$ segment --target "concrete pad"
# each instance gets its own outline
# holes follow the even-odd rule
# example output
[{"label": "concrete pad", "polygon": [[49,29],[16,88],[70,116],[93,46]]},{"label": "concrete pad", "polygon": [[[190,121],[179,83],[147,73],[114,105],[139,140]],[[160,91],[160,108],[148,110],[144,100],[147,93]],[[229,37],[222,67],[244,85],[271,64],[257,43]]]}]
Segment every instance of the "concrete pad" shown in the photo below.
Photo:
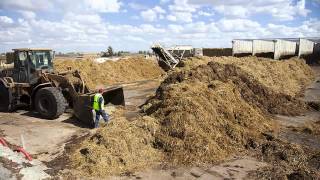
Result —
[{"label": "concrete pad", "polygon": [[43,161],[47,161],[51,160],[62,152],[64,148],[64,144],[74,135],[80,135],[90,131],[87,129],[79,127],[74,124],[65,122],[66,121],[70,120],[71,116],[70,114],[63,114],[59,119],[53,120],[48,120],[42,119],[29,115],[29,112],[21,110],[15,113],[0,113],[0,129],[6,141],[7,141],[11,144],[18,146],[25,146],[24,148],[28,153],[33,154],[37,154],[39,159]]}]

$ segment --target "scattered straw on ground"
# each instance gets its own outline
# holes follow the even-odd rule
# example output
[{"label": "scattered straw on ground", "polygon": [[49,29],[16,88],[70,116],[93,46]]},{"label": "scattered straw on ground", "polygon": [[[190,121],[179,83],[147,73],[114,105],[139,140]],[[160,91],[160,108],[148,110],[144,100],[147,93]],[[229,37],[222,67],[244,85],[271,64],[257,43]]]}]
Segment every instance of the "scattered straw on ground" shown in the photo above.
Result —
[{"label": "scattered straw on ground", "polygon": [[249,173],[248,179],[261,179],[265,180],[270,179],[317,179],[320,175],[319,167],[320,163],[320,151],[309,152],[299,145],[286,142],[279,139],[269,139],[258,146],[257,151],[258,151],[257,158],[261,160],[269,163],[270,165]]},{"label": "scattered straw on ground", "polygon": [[74,70],[80,70],[86,82],[90,89],[95,89],[101,86],[106,86],[118,83],[124,83],[128,82],[145,80],[157,78],[163,74],[162,70],[157,64],[154,60],[147,60],[142,57],[138,56],[136,57],[129,57],[129,59],[121,59],[117,61],[107,61],[104,63],[99,64],[89,59],[83,60],[79,60],[65,59],[67,60],[60,59],[56,59],[54,63],[54,68],[59,72],[67,70],[68,67],[70,67]]},{"label": "scattered straw on ground", "polygon": [[319,120],[315,122],[308,122],[303,125],[304,126],[296,127],[291,127],[292,130],[295,131],[308,134],[314,135],[320,137],[320,120]]}]

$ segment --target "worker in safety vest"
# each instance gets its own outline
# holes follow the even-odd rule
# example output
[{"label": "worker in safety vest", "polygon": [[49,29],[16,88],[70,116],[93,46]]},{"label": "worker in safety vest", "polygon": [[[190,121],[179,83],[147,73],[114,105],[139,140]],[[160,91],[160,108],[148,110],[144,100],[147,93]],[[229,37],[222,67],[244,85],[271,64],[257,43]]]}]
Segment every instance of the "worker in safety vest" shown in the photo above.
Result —
[{"label": "worker in safety vest", "polygon": [[99,89],[98,93],[95,94],[93,104],[93,108],[95,111],[96,115],[95,124],[95,128],[98,128],[99,126],[100,115],[101,115],[106,123],[108,122],[109,118],[109,117],[105,111],[104,108],[104,99],[102,95],[103,90],[101,89]]}]

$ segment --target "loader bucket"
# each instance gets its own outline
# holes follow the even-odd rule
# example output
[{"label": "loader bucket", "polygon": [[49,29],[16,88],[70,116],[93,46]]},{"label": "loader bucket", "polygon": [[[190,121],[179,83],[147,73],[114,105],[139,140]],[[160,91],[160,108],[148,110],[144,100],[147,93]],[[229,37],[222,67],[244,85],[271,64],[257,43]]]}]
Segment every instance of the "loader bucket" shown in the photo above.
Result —
[{"label": "loader bucket", "polygon": [[[93,110],[92,108],[93,100],[95,93],[89,93],[78,96],[73,103],[73,108],[74,114],[78,120],[91,127],[94,127],[94,123],[95,119]],[[120,105],[124,106],[125,104],[123,89],[122,87],[112,87],[104,90],[102,94],[105,100],[105,105],[109,104],[109,103],[113,105]]]}]

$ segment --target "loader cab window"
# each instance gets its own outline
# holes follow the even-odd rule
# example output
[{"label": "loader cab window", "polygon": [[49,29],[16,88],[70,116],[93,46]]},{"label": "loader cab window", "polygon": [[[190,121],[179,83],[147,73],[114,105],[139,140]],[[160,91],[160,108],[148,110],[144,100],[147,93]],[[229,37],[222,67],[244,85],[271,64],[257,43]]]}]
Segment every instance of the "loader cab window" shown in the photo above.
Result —
[{"label": "loader cab window", "polygon": [[25,66],[25,63],[27,59],[27,52],[23,51],[17,51],[16,53],[15,51],[15,56],[16,56],[15,60],[14,65],[15,68],[19,68],[21,66]]},{"label": "loader cab window", "polygon": [[31,51],[30,53],[29,51],[30,58],[32,63],[36,70],[37,69],[47,69],[52,68],[53,51]]},{"label": "loader cab window", "polygon": [[25,52],[20,52],[18,53],[19,57],[19,59],[24,65],[25,60],[27,60],[27,53]]}]

